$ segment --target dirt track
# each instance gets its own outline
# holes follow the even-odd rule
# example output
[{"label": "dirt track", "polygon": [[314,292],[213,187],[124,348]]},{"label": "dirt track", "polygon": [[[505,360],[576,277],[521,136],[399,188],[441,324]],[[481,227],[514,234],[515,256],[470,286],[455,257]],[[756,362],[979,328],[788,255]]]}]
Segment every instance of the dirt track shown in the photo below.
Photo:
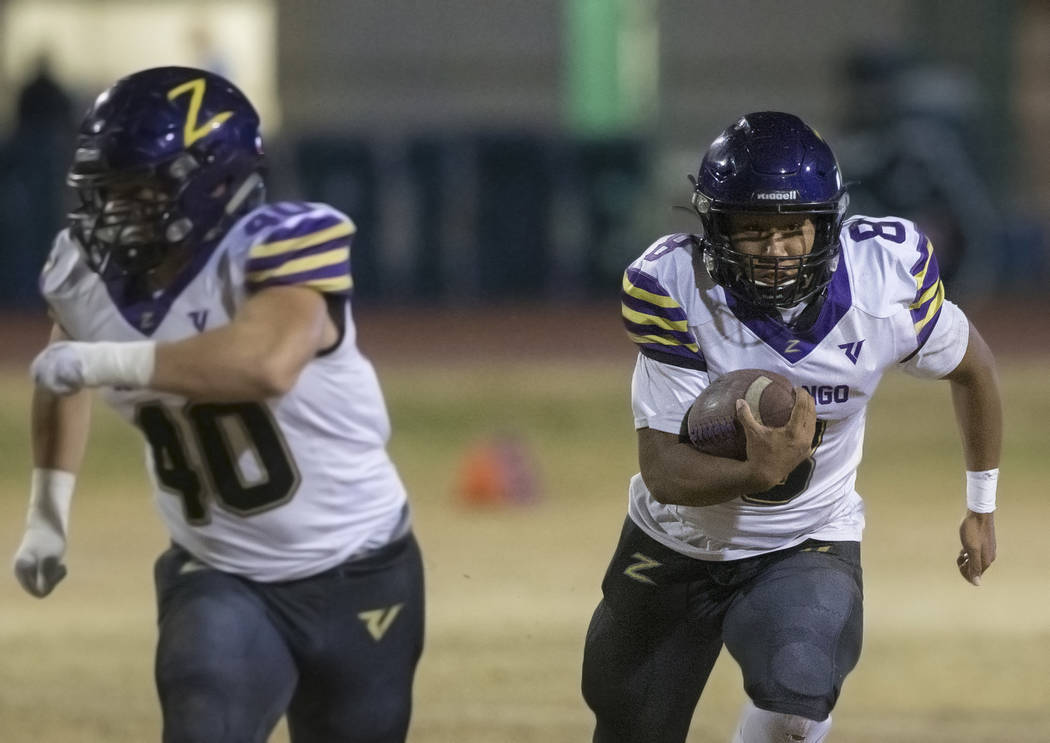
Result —
[{"label": "dirt track", "polygon": [[[366,306],[355,313],[361,348],[378,363],[418,362],[428,360],[472,362],[564,357],[572,360],[625,358],[633,355],[620,323],[616,297],[607,302],[582,304],[480,305],[455,308]],[[1050,302],[991,301],[963,308],[997,355],[1031,357],[1050,353]],[[26,364],[46,342],[48,323],[45,317],[24,313],[0,314],[0,365]]]}]

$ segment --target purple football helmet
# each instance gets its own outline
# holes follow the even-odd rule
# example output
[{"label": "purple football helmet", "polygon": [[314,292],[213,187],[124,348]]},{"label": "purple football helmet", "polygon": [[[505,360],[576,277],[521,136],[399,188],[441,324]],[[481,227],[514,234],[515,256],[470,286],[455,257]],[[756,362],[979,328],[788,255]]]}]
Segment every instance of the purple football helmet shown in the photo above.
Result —
[{"label": "purple football helmet", "polygon": [[80,125],[74,159],[66,180],[80,197],[81,207],[71,214],[71,231],[85,249],[90,266],[106,280],[141,275],[154,269],[174,250],[188,259],[196,252],[212,250],[234,221],[263,200],[262,145],[257,112],[247,98],[230,82],[208,71],[181,67],[161,67],[141,71],[121,79],[97,97]]},{"label": "purple football helmet", "polygon": [[[736,298],[762,310],[793,307],[821,292],[830,281],[839,257],[839,231],[849,201],[836,158],[824,140],[797,116],[778,112],[758,112],[745,115],[721,133],[703,156],[697,178],[689,177],[694,185],[692,203],[706,231],[701,243],[705,265],[713,280]],[[816,232],[812,250],[804,256],[786,257],[758,256],[735,250],[731,241],[729,217],[737,214],[795,214],[812,220]]]}]

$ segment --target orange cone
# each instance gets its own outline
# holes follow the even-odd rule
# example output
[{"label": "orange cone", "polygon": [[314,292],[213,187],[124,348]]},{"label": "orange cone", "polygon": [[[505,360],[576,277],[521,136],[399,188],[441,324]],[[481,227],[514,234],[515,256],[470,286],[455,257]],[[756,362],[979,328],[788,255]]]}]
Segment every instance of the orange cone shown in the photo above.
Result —
[{"label": "orange cone", "polygon": [[511,503],[530,503],[538,498],[537,478],[532,460],[524,444],[518,438],[504,435],[490,438],[475,444],[466,451],[460,463],[455,485],[455,494],[460,501],[469,506],[487,506]]}]

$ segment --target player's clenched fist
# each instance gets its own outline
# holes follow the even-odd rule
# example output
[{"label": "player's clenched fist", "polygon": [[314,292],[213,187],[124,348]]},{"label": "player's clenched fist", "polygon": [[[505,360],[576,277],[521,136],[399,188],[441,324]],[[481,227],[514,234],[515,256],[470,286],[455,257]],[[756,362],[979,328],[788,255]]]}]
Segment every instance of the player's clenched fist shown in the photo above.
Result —
[{"label": "player's clenched fist", "polygon": [[14,572],[18,581],[27,592],[39,598],[46,597],[66,575],[64,560],[70,506],[75,480],[74,474],[64,471],[38,468],[33,471],[30,497],[25,532],[14,558]]},{"label": "player's clenched fist", "polygon": [[30,370],[31,377],[36,384],[56,394],[67,395],[77,392],[85,386],[84,371],[84,360],[78,348],[86,344],[69,341],[59,341],[51,344],[35,357],[31,365]]},{"label": "player's clenched fist", "polygon": [[764,491],[785,480],[796,466],[810,455],[816,422],[815,402],[810,394],[800,386],[796,391],[795,401],[789,420],[785,426],[772,428],[761,424],[755,418],[746,402],[740,399],[737,403],[737,417],[744,429],[747,440],[747,459],[752,466],[757,485]]},{"label": "player's clenched fist", "polygon": [[127,342],[94,342],[58,341],[51,344],[35,358],[31,365],[30,372],[35,384],[59,395],[70,395],[85,387],[95,387],[103,385],[117,385],[136,388],[147,387],[151,378],[155,363],[155,344],[151,341]]},{"label": "player's clenched fist", "polygon": [[61,560],[65,550],[64,540],[57,540],[43,534],[27,532],[16,555],[14,567],[15,576],[25,591],[36,597],[42,598],[48,595],[65,576],[68,571]]}]

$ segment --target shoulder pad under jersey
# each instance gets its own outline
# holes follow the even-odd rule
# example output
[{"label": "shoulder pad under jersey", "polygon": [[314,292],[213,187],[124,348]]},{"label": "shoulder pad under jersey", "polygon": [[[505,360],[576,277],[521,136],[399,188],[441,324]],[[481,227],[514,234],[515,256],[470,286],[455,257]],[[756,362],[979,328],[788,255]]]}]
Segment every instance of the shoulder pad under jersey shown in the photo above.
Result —
[{"label": "shoulder pad under jersey", "polygon": [[231,235],[235,242],[230,247],[230,251],[244,256],[245,286],[250,293],[274,286],[306,286],[328,294],[348,294],[352,287],[350,268],[350,246],[356,227],[349,217],[329,205],[309,202],[279,202],[260,206],[240,221]]},{"label": "shoulder pad under jersey", "polygon": [[871,315],[888,316],[900,311],[903,305],[910,312],[920,347],[933,328],[945,298],[945,292],[931,241],[912,221],[892,217],[874,218],[856,215],[843,224],[843,243],[853,282],[854,304]]},{"label": "shoulder pad under jersey", "polygon": [[686,234],[672,234],[657,240],[625,270],[622,283],[621,300],[622,319],[629,337],[638,347],[640,353],[661,362],[692,369],[706,370],[706,360],[690,329],[691,315],[701,309],[693,266],[694,236]]},{"label": "shoulder pad under jersey", "polygon": [[75,295],[87,282],[97,276],[87,264],[82,250],[67,229],[63,229],[56,236],[49,254],[39,276],[39,287],[42,297],[49,303],[56,299]]}]

